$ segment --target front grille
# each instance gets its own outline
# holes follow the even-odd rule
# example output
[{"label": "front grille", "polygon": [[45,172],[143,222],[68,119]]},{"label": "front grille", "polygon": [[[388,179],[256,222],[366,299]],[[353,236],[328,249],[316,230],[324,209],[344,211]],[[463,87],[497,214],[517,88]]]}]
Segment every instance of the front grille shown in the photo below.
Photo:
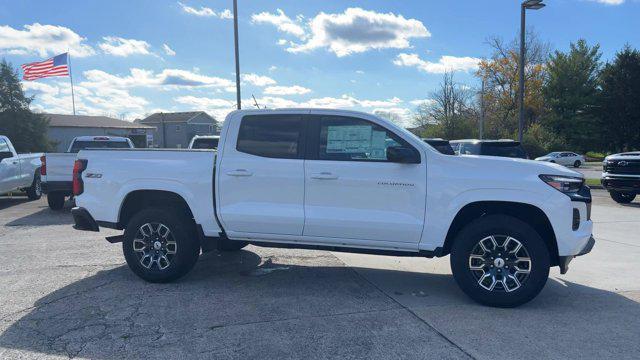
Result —
[{"label": "front grille", "polygon": [[580,213],[578,209],[574,207],[573,212],[573,217],[572,228],[574,231],[579,229],[580,224]]},{"label": "front grille", "polygon": [[614,174],[625,174],[640,175],[640,160],[609,160],[606,164],[606,172]]}]

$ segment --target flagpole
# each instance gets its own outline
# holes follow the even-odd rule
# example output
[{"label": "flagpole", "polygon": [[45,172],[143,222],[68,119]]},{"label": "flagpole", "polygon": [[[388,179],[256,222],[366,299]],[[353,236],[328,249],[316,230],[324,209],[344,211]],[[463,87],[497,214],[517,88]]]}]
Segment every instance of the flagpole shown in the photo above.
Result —
[{"label": "flagpole", "polygon": [[72,100],[73,111],[73,115],[76,115],[75,104],[74,90],[73,83],[72,75],[71,62],[71,57],[69,52],[67,52],[68,60],[69,74],[71,86]]}]

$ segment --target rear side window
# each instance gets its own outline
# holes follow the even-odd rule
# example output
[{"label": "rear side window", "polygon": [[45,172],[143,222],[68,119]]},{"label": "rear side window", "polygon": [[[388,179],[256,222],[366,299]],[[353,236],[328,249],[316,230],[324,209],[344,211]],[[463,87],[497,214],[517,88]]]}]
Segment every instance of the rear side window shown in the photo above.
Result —
[{"label": "rear side window", "polygon": [[502,143],[486,143],[482,145],[482,155],[494,156],[516,158],[527,158],[527,155],[523,148],[518,144]]},{"label": "rear side window", "polygon": [[218,145],[219,139],[215,138],[201,138],[199,139],[195,139],[193,144],[192,147],[194,149],[217,149]]},{"label": "rear side window", "polygon": [[252,115],[243,117],[241,122],[236,149],[241,152],[264,157],[290,159],[302,159],[304,154],[303,143],[304,126],[301,116],[297,115]]},{"label": "rear side window", "polygon": [[130,148],[129,142],[123,141],[75,141],[70,149],[70,153],[77,153],[81,150],[85,149],[112,148]]}]

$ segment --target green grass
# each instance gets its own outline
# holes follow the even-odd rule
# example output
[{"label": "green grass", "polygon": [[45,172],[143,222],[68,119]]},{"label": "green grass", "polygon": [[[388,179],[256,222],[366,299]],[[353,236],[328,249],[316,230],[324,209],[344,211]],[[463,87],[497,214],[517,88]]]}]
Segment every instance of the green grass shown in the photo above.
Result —
[{"label": "green grass", "polygon": [[600,179],[593,179],[587,178],[586,180],[586,184],[591,187],[594,186],[601,186]]}]

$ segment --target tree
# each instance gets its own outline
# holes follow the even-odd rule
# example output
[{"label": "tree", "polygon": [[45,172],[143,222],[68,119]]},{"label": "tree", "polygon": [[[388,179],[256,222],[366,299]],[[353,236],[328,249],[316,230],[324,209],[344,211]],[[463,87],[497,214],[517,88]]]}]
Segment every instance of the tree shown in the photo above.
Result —
[{"label": "tree", "polygon": [[602,145],[606,149],[620,151],[640,149],[640,52],[627,45],[623,50],[617,53],[613,62],[605,66],[601,74],[601,83],[602,93],[600,99],[600,130],[608,141]]},{"label": "tree", "polygon": [[[485,107],[485,130],[487,137],[506,138],[514,136],[518,128],[518,118],[519,56],[519,44],[516,40],[506,43],[501,39],[495,37],[488,40],[489,45],[492,49],[492,57],[481,61],[476,76],[485,81],[484,101]],[[526,62],[525,73],[525,96],[524,100],[525,112],[525,128],[538,121],[544,110],[544,104],[541,89],[545,74],[544,70],[549,51],[549,45],[540,41],[534,32],[529,31],[526,36],[525,53]]]},{"label": "tree", "polygon": [[599,45],[589,47],[585,40],[580,39],[577,43],[571,43],[569,52],[565,53],[558,51],[551,55],[547,64],[547,76],[542,90],[549,110],[546,120],[546,125],[560,137],[565,139],[568,146],[575,150],[584,151],[594,149],[594,140],[598,131],[598,123],[595,111],[599,94],[598,85],[598,78],[601,67]]},{"label": "tree", "polygon": [[24,152],[46,151],[50,149],[51,145],[46,136],[48,129],[48,122],[44,116],[34,113],[29,109],[29,105],[33,99],[25,96],[20,83],[17,70],[3,59],[0,63],[0,133],[9,137],[17,151]]},{"label": "tree", "polygon": [[422,136],[429,137],[442,137],[446,139],[455,139],[473,137],[474,131],[474,127],[473,123],[477,121],[477,113],[472,103],[473,95],[466,86],[456,83],[453,78],[453,74],[448,72],[443,75],[443,79],[438,90],[434,91],[430,96],[430,101],[424,103],[418,106],[414,118],[414,125],[424,129]]}]

